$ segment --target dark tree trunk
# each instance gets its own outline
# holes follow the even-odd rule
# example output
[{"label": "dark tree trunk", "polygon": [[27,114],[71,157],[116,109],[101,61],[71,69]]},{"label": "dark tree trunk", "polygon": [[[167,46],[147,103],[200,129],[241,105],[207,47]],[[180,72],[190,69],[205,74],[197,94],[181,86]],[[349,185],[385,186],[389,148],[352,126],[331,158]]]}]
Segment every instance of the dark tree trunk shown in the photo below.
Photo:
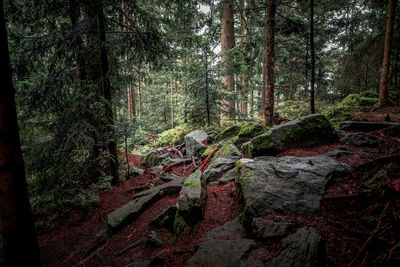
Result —
[{"label": "dark tree trunk", "polygon": [[396,0],[388,0],[388,6],[387,19],[385,39],[384,52],[382,71],[380,84],[379,107],[383,108],[388,106],[388,86],[389,76],[390,64],[391,48],[391,44],[393,33],[393,29],[395,14],[395,10]]},{"label": "dark tree trunk", "polygon": [[30,203],[28,197],[24,165],[19,135],[17,120],[15,97],[15,91],[12,80],[4,13],[3,5],[3,1],[0,1],[0,62],[2,62],[4,70],[0,72],[0,79],[2,86],[0,93],[0,183],[0,232],[2,236],[4,261],[6,266],[41,266],[40,259],[39,247],[37,242],[36,235]]},{"label": "dark tree trunk", "polygon": [[315,77],[315,60],[314,39],[314,0],[310,0],[310,54],[311,66],[310,87],[310,110],[311,114],[315,113],[314,95]]},{"label": "dark tree trunk", "polygon": [[266,126],[273,126],[274,102],[274,49],[275,27],[275,21],[276,5],[274,0],[269,0],[268,3],[266,33],[267,37],[266,44],[266,69],[265,92],[266,96],[265,100],[264,117],[264,121]]},{"label": "dark tree trunk", "polygon": [[103,8],[101,4],[101,6],[99,6],[97,11],[98,25],[98,29],[100,45],[101,69],[101,83],[104,95],[107,102],[106,109],[106,113],[109,130],[111,133],[111,137],[108,141],[108,149],[111,156],[110,165],[110,170],[112,178],[111,184],[116,185],[119,183],[118,157],[115,136],[112,103],[111,88],[109,78],[107,77],[109,69],[107,51],[105,44],[106,44],[106,39]]},{"label": "dark tree trunk", "polygon": [[221,49],[223,54],[222,58],[224,75],[223,78],[224,89],[226,97],[223,100],[221,104],[221,121],[231,120],[233,119],[231,110],[234,108],[229,97],[234,91],[234,77],[232,72],[233,68],[232,61],[228,55],[228,53],[234,46],[234,9],[232,0],[222,0],[222,14],[221,23],[222,27],[221,32]]}]

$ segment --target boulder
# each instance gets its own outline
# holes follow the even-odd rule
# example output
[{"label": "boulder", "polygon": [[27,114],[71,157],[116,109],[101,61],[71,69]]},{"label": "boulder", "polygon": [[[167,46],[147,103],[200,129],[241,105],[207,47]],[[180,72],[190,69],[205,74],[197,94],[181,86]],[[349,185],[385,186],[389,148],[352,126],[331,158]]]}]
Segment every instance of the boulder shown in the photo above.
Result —
[{"label": "boulder", "polygon": [[236,126],[231,126],[225,129],[220,133],[216,136],[216,142],[219,142],[223,140],[228,140],[234,137],[236,137],[241,129],[241,128],[242,127],[234,125]]},{"label": "boulder", "polygon": [[241,158],[241,154],[237,147],[230,141],[229,140],[225,142],[224,142],[221,148],[219,148],[219,150],[214,153],[213,160],[214,160],[218,158],[240,159]]},{"label": "boulder", "polygon": [[205,205],[206,195],[205,186],[202,182],[202,172],[198,169],[187,178],[184,183],[180,192],[179,197],[177,202],[177,206],[179,215],[183,217],[186,222],[193,225],[199,220],[203,218],[203,213]]},{"label": "boulder", "polygon": [[209,167],[204,171],[202,179],[207,184],[214,181],[221,176],[226,172],[234,167],[237,160],[238,159],[224,158],[217,158],[217,159],[213,161]]},{"label": "boulder", "polygon": [[247,123],[241,128],[238,134],[239,138],[253,138],[266,132],[268,128],[264,126],[254,123]]},{"label": "boulder", "polygon": [[144,170],[142,169],[131,167],[130,169],[129,167],[128,173],[129,177],[135,177],[141,175],[145,174],[144,173]]},{"label": "boulder", "polygon": [[234,168],[228,171],[220,178],[219,183],[220,184],[226,184],[230,183],[230,182],[235,180],[236,176],[236,169]]},{"label": "boulder", "polygon": [[169,151],[165,148],[157,148],[159,149],[155,149],[148,152],[142,157],[142,163],[145,167],[150,168],[158,165],[162,163],[165,159],[170,158],[170,156]]},{"label": "boulder", "polygon": [[313,114],[299,118],[284,125],[278,126],[271,129],[266,133],[258,136],[245,143],[242,147],[245,157],[251,158],[263,155],[275,155],[285,150],[292,148],[314,146],[329,143],[337,140],[337,135],[330,123],[323,115],[317,114]]},{"label": "boulder", "polygon": [[380,130],[390,127],[396,126],[400,126],[400,123],[396,122],[383,122],[385,121],[380,122],[376,122],[356,121],[345,121],[340,124],[340,130],[347,131],[357,131],[368,132]]},{"label": "boulder", "polygon": [[266,215],[273,211],[284,211],[296,213],[313,212],[319,210],[320,204],[320,200],[325,192],[325,188],[328,181],[333,177],[337,175],[344,175],[348,174],[350,168],[346,165],[331,158],[331,157],[323,155],[312,157],[292,157],[288,156],[279,158],[273,157],[261,157],[253,159],[249,159],[245,158],[240,160],[235,164],[238,172],[235,182],[239,187],[242,193],[246,207],[246,217],[253,217]]},{"label": "boulder", "polygon": [[170,206],[161,213],[154,219],[151,221],[150,225],[158,228],[163,227],[165,227],[171,230],[173,230],[173,224],[177,210],[176,206]]},{"label": "boulder", "polygon": [[380,137],[375,135],[361,132],[350,134],[343,139],[343,143],[346,145],[356,147],[369,147],[373,148],[378,146],[379,144],[384,142],[383,138]]},{"label": "boulder", "polygon": [[127,224],[133,221],[148,207],[160,199],[163,195],[177,193],[181,190],[186,177],[181,177],[183,178],[172,181],[142,192],[136,195],[135,195],[134,199],[121,207],[108,214],[107,219],[106,227],[109,234],[115,232]]},{"label": "boulder", "polygon": [[201,238],[201,240],[205,240],[210,241],[208,240],[223,239],[227,239],[231,240],[240,239],[244,231],[243,232],[243,227],[239,220],[239,217],[236,217],[236,218],[229,222],[228,222],[221,226],[212,230],[206,234]]},{"label": "boulder", "polygon": [[203,152],[206,147],[204,143],[207,139],[208,135],[204,131],[198,130],[196,130],[186,135],[184,138],[185,141],[186,155],[190,156],[194,155],[194,152],[199,153],[201,149],[202,150],[200,154]]},{"label": "boulder", "polygon": [[211,267],[238,266],[246,266],[246,260],[249,255],[251,250],[257,245],[253,240],[245,239],[240,239],[238,240],[211,240],[201,244],[198,249],[195,253],[187,262],[185,266],[190,267],[207,266]]},{"label": "boulder", "polygon": [[257,239],[275,239],[283,237],[288,231],[289,230],[290,224],[286,223],[279,223],[273,222],[260,218],[255,218],[252,222],[252,231],[254,235]]},{"label": "boulder", "polygon": [[284,266],[301,267],[324,266],[325,262],[325,249],[323,240],[321,236],[315,228],[309,228],[305,227],[298,230],[293,234],[282,240],[282,246],[280,250],[274,259],[269,263],[265,266],[272,267],[279,267]]}]

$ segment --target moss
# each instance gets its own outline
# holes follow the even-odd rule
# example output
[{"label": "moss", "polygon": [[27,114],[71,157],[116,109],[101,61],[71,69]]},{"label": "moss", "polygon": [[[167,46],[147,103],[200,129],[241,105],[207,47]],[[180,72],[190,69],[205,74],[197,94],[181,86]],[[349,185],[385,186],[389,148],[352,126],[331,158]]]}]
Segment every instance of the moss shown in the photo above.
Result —
[{"label": "moss", "polygon": [[231,141],[228,141],[223,144],[223,145],[214,155],[213,160],[217,159],[218,158],[223,158],[230,157],[227,155],[231,154],[232,151],[233,153],[233,149],[239,156],[241,154],[239,150],[237,148]]},{"label": "moss", "polygon": [[179,234],[181,229],[186,225],[186,223],[183,217],[177,212],[176,211],[173,223],[173,231],[174,233]]},{"label": "moss", "polygon": [[184,186],[197,187],[201,187],[201,181],[197,179],[193,178],[190,178],[190,177],[186,179],[184,183]]},{"label": "moss", "polygon": [[240,127],[235,125],[236,126],[231,126],[222,131],[221,133],[217,135],[216,140],[218,142],[223,140],[227,140],[228,139],[236,136],[239,132],[241,128]]},{"label": "moss", "polygon": [[191,199],[190,200],[188,204],[188,210],[190,214],[192,210],[195,209],[199,208],[201,205],[201,199],[196,197]]},{"label": "moss", "polygon": [[242,150],[245,157],[247,157],[251,158],[252,156],[252,148],[251,141],[249,141],[243,144],[242,145]]},{"label": "moss", "polygon": [[238,136],[239,138],[244,137],[250,137],[252,138],[257,136],[260,135],[268,130],[268,128],[264,126],[262,126],[258,124],[252,123],[247,123],[249,124],[245,124],[240,130]]},{"label": "moss", "polygon": [[201,157],[204,158],[205,158],[210,155],[213,150],[220,147],[219,144],[216,144],[208,146],[202,154]]},{"label": "moss", "polygon": [[351,94],[344,98],[341,103],[344,105],[351,106],[359,106],[363,107],[376,105],[378,102],[378,98],[368,97],[362,96],[358,94]]},{"label": "moss", "polygon": [[176,234],[175,236],[174,236],[170,239],[170,243],[172,246],[175,242],[176,244],[177,239],[178,239]]},{"label": "moss", "polygon": [[208,184],[210,185],[217,185],[220,183],[218,181],[214,181],[210,183]]},{"label": "moss", "polygon": [[270,149],[272,141],[270,137],[266,136],[264,136],[261,138],[254,139],[250,142],[252,142],[252,147],[258,150]]}]

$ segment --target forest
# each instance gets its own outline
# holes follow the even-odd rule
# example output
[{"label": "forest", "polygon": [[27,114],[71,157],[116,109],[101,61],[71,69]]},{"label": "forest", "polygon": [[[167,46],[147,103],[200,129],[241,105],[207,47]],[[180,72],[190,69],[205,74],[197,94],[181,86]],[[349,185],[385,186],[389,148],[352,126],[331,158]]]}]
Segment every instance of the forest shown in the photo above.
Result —
[{"label": "forest", "polygon": [[65,0],[0,0],[0,60],[4,68],[0,75],[0,266],[342,266],[400,266],[400,6],[398,0]]}]

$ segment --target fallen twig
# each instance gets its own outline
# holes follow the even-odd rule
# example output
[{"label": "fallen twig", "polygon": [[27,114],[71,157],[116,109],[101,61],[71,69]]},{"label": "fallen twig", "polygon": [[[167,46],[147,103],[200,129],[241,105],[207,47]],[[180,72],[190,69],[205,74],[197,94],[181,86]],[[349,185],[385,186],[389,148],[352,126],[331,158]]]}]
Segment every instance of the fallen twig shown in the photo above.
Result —
[{"label": "fallen twig", "polygon": [[133,248],[138,247],[140,245],[144,242],[143,239],[140,239],[140,240],[133,243],[128,246],[120,251],[120,252],[117,253],[117,255],[121,255],[126,252]]},{"label": "fallen twig", "polygon": [[213,154],[214,152],[218,150],[218,148],[215,148],[207,157],[201,164],[200,166],[200,170],[203,168],[209,159]]}]

